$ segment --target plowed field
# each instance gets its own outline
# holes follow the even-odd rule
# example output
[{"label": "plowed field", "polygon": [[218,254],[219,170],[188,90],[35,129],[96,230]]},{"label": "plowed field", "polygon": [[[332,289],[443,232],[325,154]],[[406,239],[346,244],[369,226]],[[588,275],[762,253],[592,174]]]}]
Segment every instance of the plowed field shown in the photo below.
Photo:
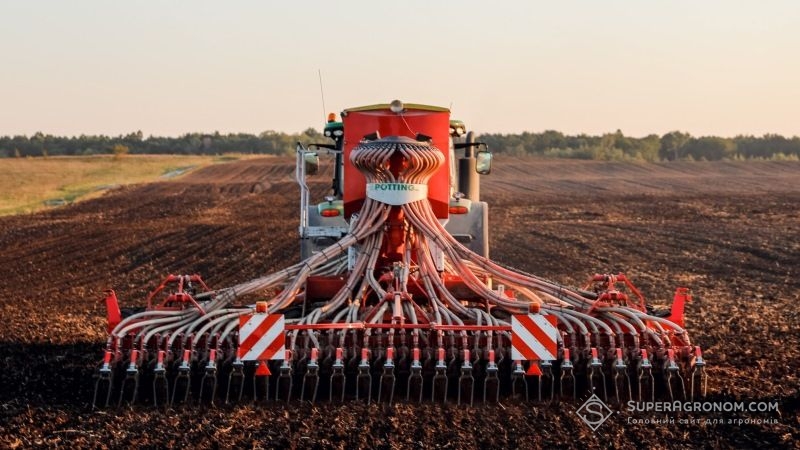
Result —
[{"label": "plowed field", "polygon": [[[574,413],[580,405],[545,406],[506,399],[499,405],[469,407],[400,404],[384,405],[271,404],[164,411],[141,406],[92,412],[93,376],[106,338],[102,290],[113,286],[125,306],[142,305],[146,294],[169,273],[200,273],[211,287],[225,287],[279,269],[298,259],[298,190],[293,180],[293,160],[269,158],[212,166],[178,180],[116,189],[99,198],[39,214],[0,218],[0,448],[58,447],[471,448],[599,447],[798,447],[800,394],[800,164],[796,162],[737,162],[646,164],[498,159],[494,172],[483,180],[482,198],[490,203],[492,259],[573,286],[595,273],[625,272],[654,304],[669,304],[675,286],[691,287],[695,301],[687,307],[687,326],[693,341],[703,347],[710,369],[709,395],[711,401],[778,402],[779,412],[617,412],[594,432]],[[321,196],[330,180],[323,173],[313,188]]]}]

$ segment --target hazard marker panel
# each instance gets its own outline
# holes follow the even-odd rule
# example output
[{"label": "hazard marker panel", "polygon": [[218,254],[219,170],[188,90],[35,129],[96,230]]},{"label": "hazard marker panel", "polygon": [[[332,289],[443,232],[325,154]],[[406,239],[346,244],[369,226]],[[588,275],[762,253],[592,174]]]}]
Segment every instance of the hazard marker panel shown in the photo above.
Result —
[{"label": "hazard marker panel", "polygon": [[531,361],[542,360],[557,360],[557,339],[559,331],[556,326],[556,315],[526,314],[524,315],[513,315],[511,323],[512,327],[512,335],[511,339],[513,360],[527,360]]},{"label": "hazard marker panel", "polygon": [[285,349],[284,316],[280,314],[264,314],[254,313],[239,316],[239,340],[238,357],[244,361],[284,360]]}]

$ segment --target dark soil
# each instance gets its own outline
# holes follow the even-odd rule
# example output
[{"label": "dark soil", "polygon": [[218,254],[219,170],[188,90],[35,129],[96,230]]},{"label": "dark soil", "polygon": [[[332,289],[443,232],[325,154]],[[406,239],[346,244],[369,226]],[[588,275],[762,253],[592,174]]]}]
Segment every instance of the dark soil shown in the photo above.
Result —
[{"label": "dark soil", "polygon": [[[675,286],[691,287],[695,301],[687,307],[686,320],[693,341],[703,347],[710,368],[709,397],[713,401],[778,402],[779,412],[728,412],[654,413],[618,411],[594,433],[575,413],[580,404],[548,406],[506,399],[500,404],[470,408],[453,405],[273,404],[159,411],[143,406],[97,411],[91,409],[95,370],[106,338],[102,291],[113,286],[125,306],[141,306],[147,293],[169,273],[200,273],[211,287],[224,287],[279,269],[298,259],[297,224],[299,191],[293,181],[293,160],[266,158],[214,166],[175,181],[116,189],[101,198],[38,214],[0,218],[0,406],[0,448],[61,447],[409,448],[668,447],[798,448],[800,440],[800,379],[800,163],[788,162],[631,164],[619,163],[499,159],[492,175],[484,178],[483,199],[490,203],[492,259],[561,282],[579,286],[592,273],[626,272],[654,305],[669,305]],[[314,188],[321,195],[330,179],[322,174]],[[673,423],[651,423],[666,417]]]}]

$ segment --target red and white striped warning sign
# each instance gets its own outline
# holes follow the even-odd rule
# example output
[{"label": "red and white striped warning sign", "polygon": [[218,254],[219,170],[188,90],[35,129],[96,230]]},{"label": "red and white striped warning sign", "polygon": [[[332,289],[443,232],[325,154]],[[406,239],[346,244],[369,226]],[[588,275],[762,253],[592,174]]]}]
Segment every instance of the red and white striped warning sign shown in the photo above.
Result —
[{"label": "red and white striped warning sign", "polygon": [[278,314],[257,314],[247,314],[239,316],[239,339],[238,358],[245,361],[283,360],[285,352],[284,315]]},{"label": "red and white striped warning sign", "polygon": [[512,315],[512,360],[556,360],[558,330],[556,326],[556,317],[552,315],[532,314]]}]

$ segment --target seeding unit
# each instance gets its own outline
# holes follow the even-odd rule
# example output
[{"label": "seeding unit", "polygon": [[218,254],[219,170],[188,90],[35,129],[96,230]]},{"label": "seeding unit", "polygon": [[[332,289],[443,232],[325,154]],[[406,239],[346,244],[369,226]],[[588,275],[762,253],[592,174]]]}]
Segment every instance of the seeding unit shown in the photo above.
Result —
[{"label": "seeding unit", "polygon": [[[497,402],[501,394],[530,398],[529,386],[539,402],[581,397],[593,392],[607,401],[695,398],[704,394],[707,378],[700,349],[692,344],[683,326],[683,307],[691,298],[687,289],[677,288],[670,311],[652,312],[642,295],[624,274],[594,275],[582,289],[565,286],[500,264],[488,259],[487,206],[480,198],[478,175],[490,173],[491,155],[458,121],[451,121],[447,109],[396,102],[345,110],[339,123],[331,117],[324,131],[332,143],[298,147],[296,176],[300,189],[301,261],[272,274],[224,289],[210,290],[199,276],[170,276],[148,297],[146,308],[123,318],[114,291],[106,292],[109,337],[95,388],[95,406],[140,402],[162,405],[260,400],[317,400],[321,391],[327,401],[351,399],[392,403],[397,392],[408,401],[454,401],[472,404],[477,390],[481,402]],[[321,152],[333,156],[332,194],[319,203],[311,203],[306,178],[316,172]],[[248,295],[264,298],[253,305],[237,306],[236,299]]]}]

